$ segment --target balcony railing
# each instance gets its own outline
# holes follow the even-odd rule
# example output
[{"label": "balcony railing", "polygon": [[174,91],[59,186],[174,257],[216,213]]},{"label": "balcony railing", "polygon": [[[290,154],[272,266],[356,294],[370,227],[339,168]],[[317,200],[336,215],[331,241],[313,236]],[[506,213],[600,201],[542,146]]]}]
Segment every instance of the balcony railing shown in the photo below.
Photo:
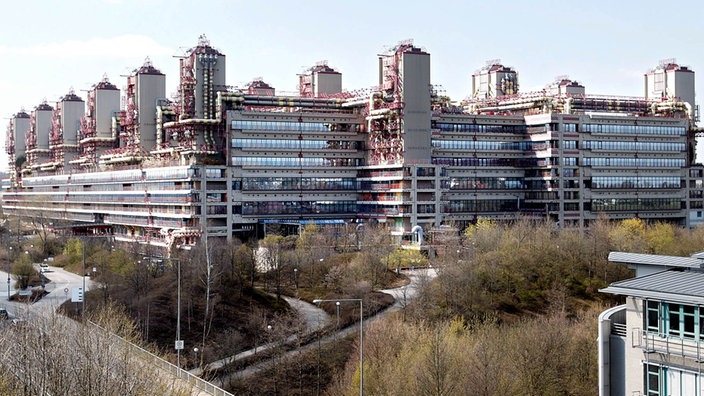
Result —
[{"label": "balcony railing", "polygon": [[690,358],[700,362],[704,360],[704,350],[702,347],[702,342],[692,339],[667,336],[665,334],[650,332],[635,327],[632,331],[632,347],[637,347],[648,353],[656,352],[686,358]]}]

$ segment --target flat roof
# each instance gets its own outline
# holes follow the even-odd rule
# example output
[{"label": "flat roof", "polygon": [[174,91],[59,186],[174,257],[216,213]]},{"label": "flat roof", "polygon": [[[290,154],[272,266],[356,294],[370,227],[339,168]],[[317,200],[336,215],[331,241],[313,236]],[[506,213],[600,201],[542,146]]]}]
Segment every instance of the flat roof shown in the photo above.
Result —
[{"label": "flat roof", "polygon": [[659,266],[673,268],[701,268],[704,263],[704,260],[696,257],[667,256],[659,255],[633,253],[619,252],[610,252],[608,258],[609,262],[631,264]]},{"label": "flat roof", "polygon": [[704,305],[704,271],[696,270],[690,270],[674,269],[655,273],[648,275],[616,282],[598,291],[613,294],[637,297],[647,299],[672,301],[697,305]]}]

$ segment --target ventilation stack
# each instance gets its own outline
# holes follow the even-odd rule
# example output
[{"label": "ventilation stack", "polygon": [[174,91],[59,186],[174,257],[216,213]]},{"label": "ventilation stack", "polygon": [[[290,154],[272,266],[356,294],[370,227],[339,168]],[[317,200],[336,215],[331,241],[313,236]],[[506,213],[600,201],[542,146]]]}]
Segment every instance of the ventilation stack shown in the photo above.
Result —
[{"label": "ventilation stack", "polygon": [[251,82],[247,84],[247,88],[246,92],[251,95],[266,96],[275,96],[275,89],[271,86],[265,82],[264,82],[262,77],[256,77]]},{"label": "ventilation stack", "polygon": [[45,100],[32,111],[30,118],[30,128],[25,139],[28,166],[23,169],[23,173],[30,173],[34,170],[39,168],[41,164],[49,161],[51,157],[50,152],[49,143],[52,124],[53,107],[48,104]]},{"label": "ventilation stack", "polygon": [[[142,66],[134,71],[127,79],[124,108],[120,113],[119,122],[120,127],[119,138],[119,148],[105,151],[100,157],[100,164],[138,163],[147,158],[148,152],[156,148],[156,113],[157,101],[165,98],[165,75],[153,66],[148,57]],[[105,111],[111,106],[106,103]]]},{"label": "ventilation stack", "polygon": [[118,114],[120,110],[120,91],[115,85],[111,84],[106,75],[102,81],[94,85],[87,95],[86,112],[81,121],[81,131],[79,143],[80,149],[80,158],[69,162],[78,166],[87,167],[96,166],[99,157],[108,149],[115,147],[117,140],[116,131],[113,127],[113,115]]},{"label": "ventilation stack", "polygon": [[472,99],[497,99],[509,95],[513,95],[518,93],[518,76],[516,71],[510,67],[503,66],[499,59],[487,61],[485,66],[472,75]]},{"label": "ventilation stack", "polygon": [[222,145],[223,141],[219,127],[222,120],[218,119],[216,98],[218,92],[223,92],[227,90],[226,81],[226,70],[225,55],[212,47],[205,36],[201,35],[197,46],[188,50],[185,56],[180,59],[180,81],[178,102],[174,109],[178,114],[178,120],[173,122],[165,122],[163,126],[167,136],[173,141],[174,149],[184,156],[181,160],[196,161],[196,157],[217,154],[224,149]]},{"label": "ventilation stack", "polygon": [[678,65],[675,59],[661,60],[658,66],[645,74],[645,96],[647,100],[664,101],[670,99],[688,103],[691,109],[690,117],[697,115],[695,99],[695,73],[687,67]]},{"label": "ventilation stack", "polygon": [[380,92],[374,94],[370,104],[368,120],[369,141],[368,164],[373,165],[400,165],[406,162],[429,162],[431,146],[429,128],[405,126],[429,126],[431,117],[430,104],[430,54],[413,45],[412,39],[401,42],[386,53],[379,56],[379,78]]},{"label": "ventilation stack", "polygon": [[6,138],[6,145],[5,150],[8,155],[8,164],[9,176],[14,187],[18,182],[18,172],[26,162],[26,145],[25,138],[30,128],[30,116],[23,109],[11,118],[8,126]]},{"label": "ventilation stack", "polygon": [[80,132],[81,119],[85,110],[85,105],[83,99],[76,95],[74,91],[70,90],[68,94],[61,98],[57,103],[52,115],[52,124],[50,138],[51,161],[46,163],[41,164],[42,171],[54,171],[62,168],[78,157],[79,153],[78,137]]},{"label": "ventilation stack", "polygon": [[576,81],[572,81],[567,75],[556,77],[555,81],[551,84],[546,87],[546,93],[550,96],[585,96],[585,87]]},{"label": "ventilation stack", "polygon": [[303,74],[299,74],[299,93],[301,97],[327,97],[342,92],[342,74],[338,72],[328,65],[327,61],[320,61],[314,66],[306,70]]}]

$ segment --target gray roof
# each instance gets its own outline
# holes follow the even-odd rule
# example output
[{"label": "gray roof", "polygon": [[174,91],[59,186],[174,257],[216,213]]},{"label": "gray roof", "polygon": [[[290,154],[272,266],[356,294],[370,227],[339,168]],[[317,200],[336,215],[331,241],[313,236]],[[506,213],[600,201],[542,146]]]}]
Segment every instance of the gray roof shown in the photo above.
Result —
[{"label": "gray roof", "polygon": [[695,257],[666,256],[660,255],[645,254],[618,252],[611,252],[608,257],[608,260],[612,262],[619,263],[645,265],[660,266],[674,268],[674,267],[685,268],[701,268],[704,263],[702,259]]},{"label": "gray roof", "polygon": [[704,304],[704,272],[700,271],[683,270],[668,270],[636,278],[615,282],[600,291],[619,295],[623,295],[644,298],[679,302],[693,304]]}]

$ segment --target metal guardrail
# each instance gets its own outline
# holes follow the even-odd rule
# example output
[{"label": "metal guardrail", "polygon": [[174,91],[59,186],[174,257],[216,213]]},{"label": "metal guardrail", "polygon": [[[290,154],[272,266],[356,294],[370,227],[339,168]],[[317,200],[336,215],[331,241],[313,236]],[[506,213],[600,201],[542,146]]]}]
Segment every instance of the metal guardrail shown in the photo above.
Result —
[{"label": "metal guardrail", "polygon": [[693,359],[699,362],[704,361],[704,350],[701,343],[696,340],[676,337],[670,337],[664,334],[645,331],[635,327],[632,331],[632,346],[640,348],[646,352],[656,352]]},{"label": "metal guardrail", "polygon": [[138,354],[144,360],[151,363],[159,369],[162,370],[173,377],[182,381],[194,388],[214,396],[234,396],[234,395],[215,385],[183,369],[140,347],[111,332],[92,322],[88,321],[89,324],[99,329],[110,336],[119,340],[126,345],[129,351]]}]

